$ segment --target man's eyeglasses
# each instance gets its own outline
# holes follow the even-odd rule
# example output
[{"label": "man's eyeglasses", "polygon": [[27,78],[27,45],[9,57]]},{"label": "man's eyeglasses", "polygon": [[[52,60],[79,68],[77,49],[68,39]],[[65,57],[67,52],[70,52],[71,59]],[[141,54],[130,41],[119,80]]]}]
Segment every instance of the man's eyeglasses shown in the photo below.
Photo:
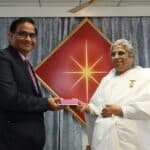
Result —
[{"label": "man's eyeglasses", "polygon": [[37,37],[37,34],[32,32],[20,31],[15,33],[19,36],[19,37],[24,39],[28,37],[28,36],[33,39]]}]

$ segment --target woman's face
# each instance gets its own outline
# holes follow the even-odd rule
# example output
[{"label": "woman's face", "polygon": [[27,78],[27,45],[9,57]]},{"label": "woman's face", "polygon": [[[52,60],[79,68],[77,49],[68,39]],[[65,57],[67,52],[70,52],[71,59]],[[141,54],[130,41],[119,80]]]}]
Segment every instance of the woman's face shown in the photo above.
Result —
[{"label": "woman's face", "polygon": [[121,45],[116,45],[118,46],[114,46],[111,52],[111,57],[113,65],[116,70],[116,74],[118,74],[118,75],[123,73],[133,67],[134,63],[134,58],[133,54],[132,54],[125,50],[123,46]]}]

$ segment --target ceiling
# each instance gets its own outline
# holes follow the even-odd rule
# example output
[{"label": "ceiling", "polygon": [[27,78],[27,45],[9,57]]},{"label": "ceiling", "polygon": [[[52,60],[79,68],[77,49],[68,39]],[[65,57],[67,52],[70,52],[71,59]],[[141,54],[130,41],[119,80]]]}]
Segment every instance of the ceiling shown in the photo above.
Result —
[{"label": "ceiling", "polygon": [[[87,0],[0,0],[0,7],[32,7],[51,7],[49,6],[56,7],[72,7],[81,3],[81,2],[85,2]],[[117,7],[124,6],[128,7],[133,6],[150,6],[150,0],[95,0],[92,6],[99,7]]]}]

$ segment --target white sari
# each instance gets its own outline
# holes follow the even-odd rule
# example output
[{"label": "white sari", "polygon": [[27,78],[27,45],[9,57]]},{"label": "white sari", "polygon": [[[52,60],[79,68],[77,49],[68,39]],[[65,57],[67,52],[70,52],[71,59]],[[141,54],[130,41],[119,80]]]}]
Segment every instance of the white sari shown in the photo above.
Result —
[{"label": "white sari", "polygon": [[[89,105],[92,111],[91,113],[97,115],[97,117],[94,125],[94,129],[93,136],[88,139],[91,140],[92,138],[92,150],[150,150],[150,141],[149,143],[150,135],[150,69],[145,69],[140,67],[136,67],[131,69],[120,75],[116,76],[114,68],[102,81],[100,85],[97,89],[92,98]],[[100,114],[102,110],[106,104],[117,104],[121,105],[123,112],[124,117],[113,116],[106,118],[102,118]],[[89,123],[87,119],[87,127],[91,127]],[[91,134],[92,129],[89,133]],[[91,120],[90,123],[91,125]]]}]

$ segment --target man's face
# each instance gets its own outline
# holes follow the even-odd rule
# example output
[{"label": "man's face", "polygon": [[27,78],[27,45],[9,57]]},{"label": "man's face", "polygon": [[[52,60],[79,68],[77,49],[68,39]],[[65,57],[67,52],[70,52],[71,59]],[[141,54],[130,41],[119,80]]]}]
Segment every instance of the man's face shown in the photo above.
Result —
[{"label": "man's face", "polygon": [[124,47],[120,45],[116,45],[118,46],[115,46],[111,52],[111,57],[113,65],[116,70],[117,75],[118,74],[121,74],[128,70],[129,69],[133,67],[134,59],[134,58],[133,54],[130,53],[123,48]]},{"label": "man's face", "polygon": [[19,51],[26,56],[35,46],[36,42],[36,36],[35,29],[34,25],[28,22],[23,23],[18,25],[16,30],[15,33],[11,33],[10,31],[9,36],[9,40],[11,45]]}]

